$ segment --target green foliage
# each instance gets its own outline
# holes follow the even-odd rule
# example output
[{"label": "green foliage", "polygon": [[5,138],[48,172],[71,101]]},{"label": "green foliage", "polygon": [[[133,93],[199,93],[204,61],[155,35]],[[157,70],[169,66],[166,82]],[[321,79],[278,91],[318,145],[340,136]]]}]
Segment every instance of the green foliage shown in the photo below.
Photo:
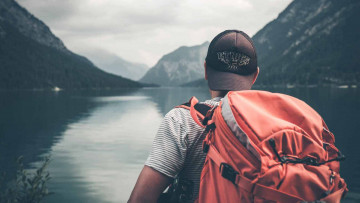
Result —
[{"label": "green foliage", "polygon": [[[16,176],[15,180],[6,185],[0,185],[0,203],[18,203],[16,202],[36,203],[40,202],[44,197],[52,194],[48,191],[47,184],[51,178],[49,173],[46,169],[50,161],[50,157],[46,157],[39,168],[33,173],[31,173],[27,170],[24,169],[23,158],[21,155],[17,160],[18,167]],[[3,180],[5,175],[3,174]]]}]

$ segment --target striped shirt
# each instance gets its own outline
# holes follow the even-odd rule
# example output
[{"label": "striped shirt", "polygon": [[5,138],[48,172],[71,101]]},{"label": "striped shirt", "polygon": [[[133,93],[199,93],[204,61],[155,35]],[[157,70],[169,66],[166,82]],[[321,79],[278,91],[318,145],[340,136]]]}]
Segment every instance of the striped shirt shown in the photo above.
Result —
[{"label": "striped shirt", "polygon": [[[152,149],[148,158],[144,164],[167,176],[174,178],[178,175],[182,179],[192,181],[194,184],[193,198],[192,203],[198,196],[201,173],[206,156],[202,149],[202,142],[206,135],[206,133],[203,128],[196,124],[190,114],[189,110],[182,108],[174,108],[166,114],[160,126],[153,143]],[[221,99],[221,97],[217,97],[202,103],[212,106],[217,105]]]}]

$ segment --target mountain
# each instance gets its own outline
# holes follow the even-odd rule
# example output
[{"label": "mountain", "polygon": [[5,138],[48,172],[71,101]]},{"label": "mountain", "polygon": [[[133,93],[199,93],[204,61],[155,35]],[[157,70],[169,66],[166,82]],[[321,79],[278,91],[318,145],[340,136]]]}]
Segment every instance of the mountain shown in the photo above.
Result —
[{"label": "mountain", "polygon": [[146,72],[149,68],[147,65],[139,63],[135,63],[127,61],[118,56],[114,54],[104,50],[97,49],[95,50],[88,51],[84,53],[83,54],[91,60],[96,66],[105,71],[109,73],[110,73],[134,80],[136,81],[143,77]]},{"label": "mountain", "polygon": [[154,83],[158,84],[162,86],[178,86],[181,84],[185,83],[204,77],[204,62],[209,44],[209,42],[202,43],[204,44],[189,47],[183,46],[170,53],[163,56],[154,67],[151,68],[140,81],[144,83]]},{"label": "mountain", "polygon": [[[256,85],[266,86],[279,85],[283,86],[290,85],[306,86],[317,85],[325,86],[334,85],[355,85],[360,83],[360,57],[358,56],[360,52],[360,27],[358,21],[360,18],[360,1],[356,0],[294,0],[285,10],[281,12],[277,18],[269,23],[252,37],[257,51],[258,61],[260,72]],[[207,86],[207,82],[200,80],[184,84],[183,86]]]},{"label": "mountain", "polygon": [[51,32],[48,26],[35,17],[13,0],[0,0],[0,89],[51,89],[56,87],[64,89],[103,88],[117,88],[142,87],[140,83],[107,73],[99,69],[84,57],[73,53],[65,47],[62,41]]},{"label": "mountain", "polygon": [[268,24],[253,36],[254,43],[257,50],[259,65],[261,69],[257,84],[269,85],[276,84],[284,85],[288,84],[303,85],[325,85],[334,84],[338,85],[351,84],[355,84],[360,82],[360,57],[358,56],[360,52],[360,27],[358,21],[360,18],[360,1],[356,0],[294,0],[284,11],[279,14],[278,18]]}]

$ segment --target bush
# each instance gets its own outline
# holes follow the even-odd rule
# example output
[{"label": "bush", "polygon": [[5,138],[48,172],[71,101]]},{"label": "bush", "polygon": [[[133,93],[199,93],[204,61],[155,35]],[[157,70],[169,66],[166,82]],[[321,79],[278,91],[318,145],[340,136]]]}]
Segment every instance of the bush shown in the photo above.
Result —
[{"label": "bush", "polygon": [[[18,203],[16,202],[22,203],[26,202],[27,203],[37,203],[41,201],[44,197],[52,194],[48,190],[47,183],[51,178],[49,173],[46,169],[50,161],[50,157],[45,157],[45,158],[41,165],[34,173],[30,173],[29,171],[24,169],[23,158],[21,155],[17,160],[17,164],[18,166],[15,180],[11,181],[4,187],[2,181],[0,181],[0,203]],[[2,178],[4,180],[5,173]]]}]

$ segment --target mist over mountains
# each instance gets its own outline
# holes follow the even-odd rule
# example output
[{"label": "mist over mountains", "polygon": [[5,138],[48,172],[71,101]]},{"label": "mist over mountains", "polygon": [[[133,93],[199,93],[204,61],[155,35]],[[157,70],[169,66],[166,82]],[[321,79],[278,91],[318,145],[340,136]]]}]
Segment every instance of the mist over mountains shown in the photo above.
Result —
[{"label": "mist over mountains", "polygon": [[[48,26],[27,11],[13,0],[0,0],[0,89],[52,89],[56,87],[64,89],[114,88],[142,87],[144,83],[155,83],[162,86],[205,86],[203,65],[209,42],[194,46],[183,46],[163,56],[150,70],[145,64],[129,62],[114,54],[99,50],[89,51],[86,55],[93,60],[94,64],[86,58],[68,50],[62,41],[52,33]],[[294,0],[277,18],[269,23],[252,37],[257,50],[258,62],[261,70],[256,84],[264,86],[280,85],[284,86],[345,85],[358,85],[360,80],[360,56],[360,28],[357,21],[360,17],[360,0]],[[237,28],[245,31],[247,28]]]},{"label": "mist over mountains", "polygon": [[140,81],[144,83],[154,83],[163,86],[178,86],[185,83],[199,79],[204,77],[204,61],[207,51],[210,42],[205,42],[200,45],[187,47],[183,46],[170,53],[163,56],[154,67],[151,68]]},{"label": "mist over mountains", "polygon": [[44,23],[35,17],[13,0],[0,0],[0,89],[51,89],[56,87],[63,89],[105,88],[119,88],[140,87],[144,86],[137,82],[111,74],[105,72],[99,69],[87,59],[68,50],[60,39],[56,37]]},{"label": "mist over mountains", "polygon": [[96,50],[90,50],[83,53],[86,56],[98,67],[103,70],[109,73],[110,73],[134,80],[138,80],[145,75],[145,74],[149,68],[147,65],[140,63],[135,63],[125,60],[119,56],[116,55],[107,51],[99,49],[94,49]]}]

